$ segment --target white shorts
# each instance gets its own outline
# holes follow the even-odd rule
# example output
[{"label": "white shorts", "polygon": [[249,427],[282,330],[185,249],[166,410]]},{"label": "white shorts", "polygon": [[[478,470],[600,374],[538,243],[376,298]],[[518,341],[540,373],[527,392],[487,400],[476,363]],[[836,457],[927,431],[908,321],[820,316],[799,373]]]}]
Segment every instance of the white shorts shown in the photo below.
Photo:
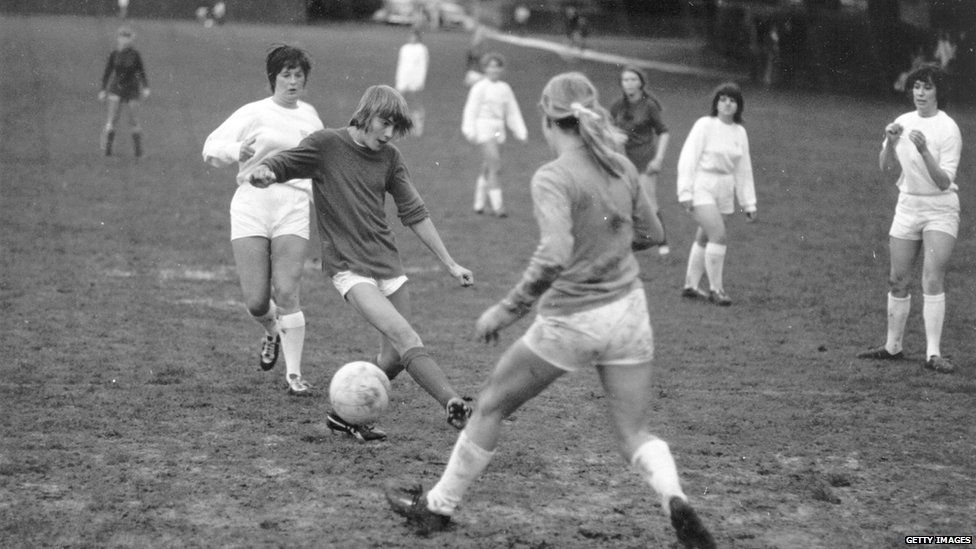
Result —
[{"label": "white shorts", "polygon": [[506,139],[505,121],[492,119],[482,119],[480,118],[475,120],[475,144],[482,144],[490,141],[494,141],[500,144],[504,143]]},{"label": "white shorts", "polygon": [[407,276],[403,275],[390,279],[377,279],[356,274],[349,271],[342,271],[332,276],[332,283],[341,296],[345,297],[348,292],[356,285],[360,283],[367,283],[377,287],[384,296],[388,297],[397,291],[408,281]]},{"label": "white shorts", "polygon": [[582,367],[598,365],[615,366],[631,366],[651,361],[653,357],[653,336],[644,289],[636,288],[617,301],[592,309],[563,316],[550,316],[538,315],[521,339],[525,345],[540,357],[561,369],[575,371]]},{"label": "white shorts", "polygon": [[731,214],[735,212],[734,197],[734,189],[735,181],[733,176],[726,174],[717,174],[705,172],[698,172],[695,177],[693,187],[693,195],[692,202],[693,206],[704,205],[715,205],[721,214]]},{"label": "white shorts", "polygon": [[263,189],[247,183],[238,186],[230,205],[231,227],[231,240],[247,237],[264,237],[270,239],[286,235],[298,236],[307,240],[309,236],[310,218],[310,197],[309,192],[301,188],[287,184],[275,184]]},{"label": "white shorts", "polygon": [[922,233],[926,231],[939,231],[957,237],[960,220],[960,205],[957,193],[953,192],[937,195],[912,195],[900,192],[893,221],[889,233],[891,237],[917,241],[922,239]]}]

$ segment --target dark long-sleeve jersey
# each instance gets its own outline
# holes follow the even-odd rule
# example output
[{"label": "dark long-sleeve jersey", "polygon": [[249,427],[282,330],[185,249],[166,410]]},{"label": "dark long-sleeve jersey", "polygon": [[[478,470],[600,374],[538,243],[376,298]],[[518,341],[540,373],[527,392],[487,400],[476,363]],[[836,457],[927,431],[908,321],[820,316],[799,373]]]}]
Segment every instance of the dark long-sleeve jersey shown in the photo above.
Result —
[{"label": "dark long-sleeve jersey", "polygon": [[141,90],[148,87],[148,80],[140,54],[133,48],[129,47],[122,50],[113,50],[109,57],[103,74],[101,88],[102,90],[125,99],[137,99]]}]

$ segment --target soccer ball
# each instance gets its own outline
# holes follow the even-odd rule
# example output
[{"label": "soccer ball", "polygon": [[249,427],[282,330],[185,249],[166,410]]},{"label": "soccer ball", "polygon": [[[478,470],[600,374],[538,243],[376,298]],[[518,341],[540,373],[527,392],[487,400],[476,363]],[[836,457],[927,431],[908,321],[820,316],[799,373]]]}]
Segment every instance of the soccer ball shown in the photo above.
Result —
[{"label": "soccer ball", "polygon": [[355,361],[343,365],[332,377],[329,388],[329,396],[333,411],[349,424],[358,425],[373,423],[385,413],[388,407],[391,385],[387,375],[377,366],[367,361]]}]

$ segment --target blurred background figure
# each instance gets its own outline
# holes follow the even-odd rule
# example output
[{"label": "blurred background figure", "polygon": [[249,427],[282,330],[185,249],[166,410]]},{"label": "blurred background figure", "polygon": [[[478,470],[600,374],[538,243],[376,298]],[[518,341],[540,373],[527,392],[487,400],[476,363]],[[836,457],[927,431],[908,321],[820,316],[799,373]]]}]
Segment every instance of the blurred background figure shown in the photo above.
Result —
[{"label": "blurred background figure", "polygon": [[123,108],[128,111],[128,119],[132,134],[134,154],[138,159],[143,154],[142,131],[138,116],[140,100],[149,97],[150,91],[146,74],[140,54],[132,45],[136,35],[130,27],[122,26],[116,32],[117,46],[109,55],[102,78],[101,89],[98,95],[98,100],[107,102],[107,120],[101,135],[101,149],[105,156],[112,156],[117,125]]},{"label": "blurred background figure", "polygon": [[[622,91],[622,97],[612,104],[610,110],[614,124],[627,135],[624,147],[625,153],[638,170],[640,183],[650,198],[657,204],[656,187],[667,149],[670,135],[667,126],[663,123],[661,115],[663,109],[661,103],[648,89],[646,72],[634,66],[624,66],[619,75],[619,84]],[[669,254],[670,250],[665,237],[658,249],[660,255],[665,256]],[[658,216],[663,226],[663,218],[658,210]]]},{"label": "blurred background figure", "polygon": [[427,47],[422,41],[422,35],[419,29],[415,28],[410,31],[408,42],[402,46],[399,51],[395,77],[395,89],[401,93],[407,102],[414,125],[413,131],[418,137],[423,134],[425,118],[425,110],[422,98],[422,93],[425,87],[426,78],[429,64],[429,52]]},{"label": "blurred background figure", "polygon": [[505,58],[500,54],[492,52],[485,55],[482,63],[484,77],[471,86],[463,113],[462,132],[466,139],[479,147],[482,155],[482,162],[476,184],[473,209],[478,214],[484,213],[487,199],[495,216],[503,218],[508,215],[503,203],[502,188],[498,177],[501,165],[500,147],[506,140],[506,126],[520,142],[527,140],[527,130],[514,94],[509,84],[500,79],[505,66]]},{"label": "blurred background figure", "polygon": [[585,48],[586,39],[589,31],[588,26],[588,21],[581,11],[580,8],[574,5],[569,5],[565,8],[566,28],[566,32],[571,46],[581,50]]},{"label": "blurred background figure", "polygon": [[127,12],[129,4],[129,0],[118,0],[118,16],[122,19],[127,19]]},{"label": "blurred background figure", "polygon": [[226,3],[222,1],[217,1],[214,5],[212,9],[212,14],[215,24],[220,25],[224,23],[226,15]]},{"label": "blurred background figure", "polygon": [[516,25],[516,30],[517,34],[522,35],[526,34],[528,22],[531,15],[530,9],[523,4],[519,3],[515,8],[513,14],[513,18]]}]

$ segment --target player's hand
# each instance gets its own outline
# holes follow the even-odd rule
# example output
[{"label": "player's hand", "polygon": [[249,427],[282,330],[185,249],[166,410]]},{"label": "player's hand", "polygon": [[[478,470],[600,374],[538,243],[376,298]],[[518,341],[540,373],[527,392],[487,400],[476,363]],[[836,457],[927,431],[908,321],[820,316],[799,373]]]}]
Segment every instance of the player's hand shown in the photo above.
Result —
[{"label": "player's hand", "polygon": [[105,101],[107,95],[106,91],[102,90],[98,92],[98,97],[97,95],[99,101]]},{"label": "player's hand", "polygon": [[748,211],[744,213],[746,214],[747,222],[752,223],[756,222],[758,219],[758,212],[756,211]]},{"label": "player's hand", "polygon": [[141,90],[141,93],[142,99],[148,99],[150,95],[150,88],[146,87]]},{"label": "player's hand", "polygon": [[249,182],[254,186],[260,188],[265,188],[277,181],[277,177],[271,169],[262,163],[249,175]]},{"label": "player's hand", "polygon": [[499,331],[517,321],[520,317],[513,312],[503,307],[499,303],[490,307],[482,313],[475,325],[475,336],[478,341],[482,341],[486,343],[497,343],[499,338]]},{"label": "player's hand", "polygon": [[927,149],[927,142],[925,136],[921,131],[917,130],[911,130],[908,135],[908,139],[915,145],[919,153],[924,153]]},{"label": "player's hand", "polygon": [[659,160],[655,159],[649,162],[646,168],[644,173],[651,176],[659,174],[661,172],[663,161],[663,159]]},{"label": "player's hand", "polygon": [[886,126],[885,131],[886,138],[890,141],[894,141],[898,139],[902,134],[903,128],[900,124],[896,123],[891,123]]},{"label": "player's hand", "polygon": [[471,287],[474,283],[473,273],[468,269],[456,264],[455,264],[449,268],[451,276],[458,280],[463,287]]},{"label": "player's hand", "polygon": [[241,163],[245,162],[254,156],[255,152],[253,145],[256,140],[256,136],[252,136],[243,142],[241,145],[238,159]]}]

